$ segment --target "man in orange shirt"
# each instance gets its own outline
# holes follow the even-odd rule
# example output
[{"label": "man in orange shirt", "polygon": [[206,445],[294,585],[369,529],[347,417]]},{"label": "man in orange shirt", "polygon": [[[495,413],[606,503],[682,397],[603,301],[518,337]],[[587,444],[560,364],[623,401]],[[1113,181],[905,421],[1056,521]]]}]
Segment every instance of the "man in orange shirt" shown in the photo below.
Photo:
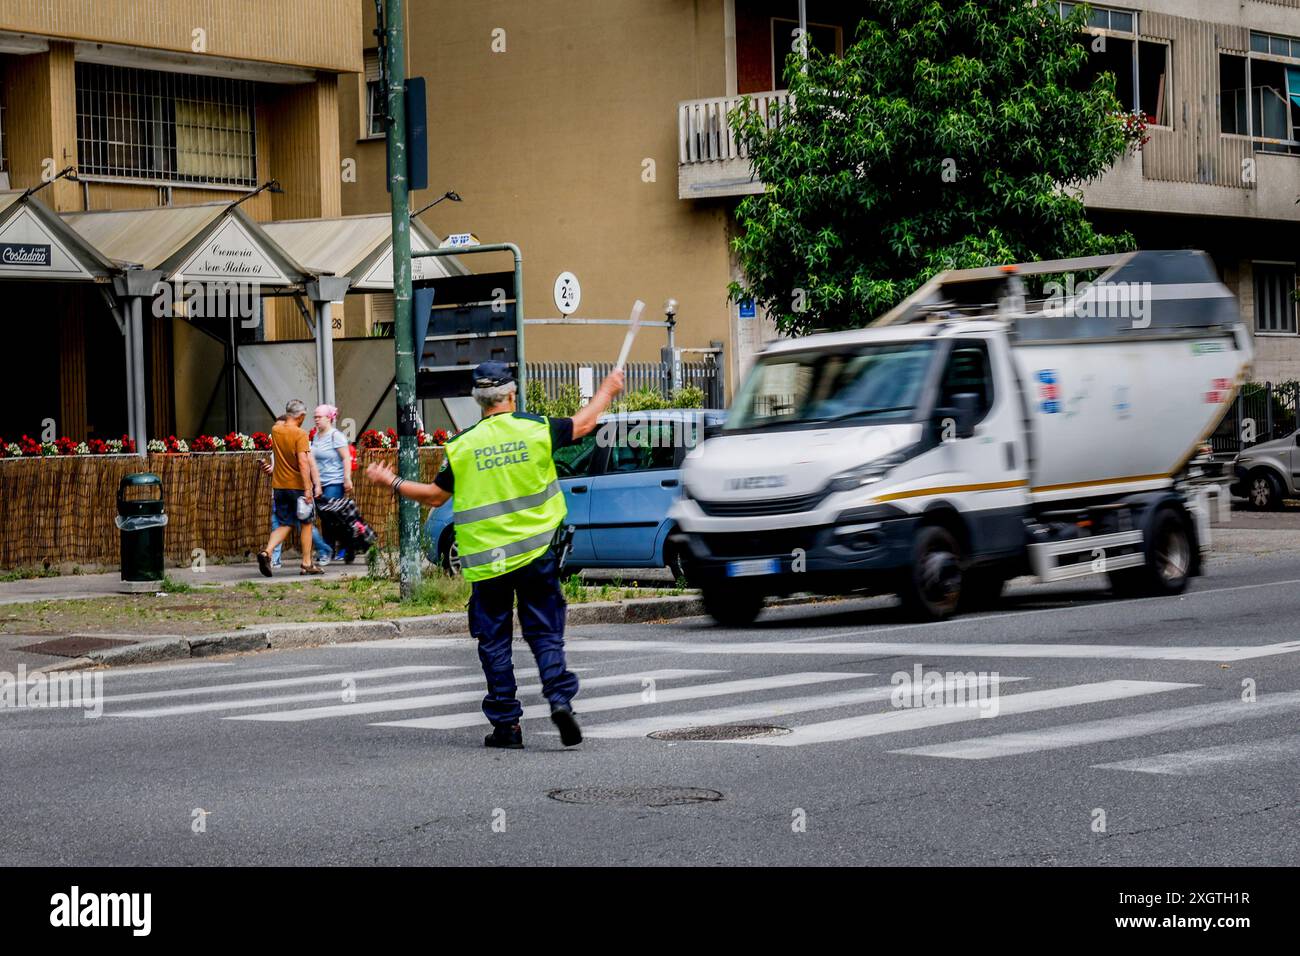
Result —
[{"label": "man in orange shirt", "polygon": [[298,518],[298,500],[301,495],[311,505],[320,493],[310,455],[310,445],[307,434],[301,427],[306,415],[306,405],[300,400],[294,399],[287,404],[285,421],[277,421],[272,430],[273,460],[273,507],[279,526],[273,530],[266,546],[257,556],[260,572],[267,577],[272,577],[270,552],[285,542],[293,525],[299,525],[302,560],[301,574],[322,574],[323,570],[312,559],[312,521]]}]

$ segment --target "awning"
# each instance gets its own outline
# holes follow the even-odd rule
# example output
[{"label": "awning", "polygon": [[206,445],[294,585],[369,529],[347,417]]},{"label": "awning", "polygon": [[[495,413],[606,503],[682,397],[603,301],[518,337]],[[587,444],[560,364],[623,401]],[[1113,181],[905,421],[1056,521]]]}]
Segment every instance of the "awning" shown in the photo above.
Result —
[{"label": "awning", "polygon": [[76,232],[35,196],[21,191],[0,191],[0,279],[87,281],[108,281],[117,270],[113,263]]},{"label": "awning", "polygon": [[197,205],[70,213],[63,214],[63,218],[85,241],[116,262],[162,272],[168,282],[199,281],[248,282],[271,288],[299,286],[313,275],[288,254],[260,225],[226,201]]},{"label": "awning", "polygon": [[[386,213],[343,217],[282,221],[265,224],[262,229],[307,270],[351,278],[350,292],[358,293],[391,291],[393,287],[393,265],[390,215]],[[439,247],[440,238],[417,220],[412,220],[411,243],[413,251],[429,251]],[[446,276],[469,274],[469,270],[453,256],[427,260],[426,271],[431,268]]]}]

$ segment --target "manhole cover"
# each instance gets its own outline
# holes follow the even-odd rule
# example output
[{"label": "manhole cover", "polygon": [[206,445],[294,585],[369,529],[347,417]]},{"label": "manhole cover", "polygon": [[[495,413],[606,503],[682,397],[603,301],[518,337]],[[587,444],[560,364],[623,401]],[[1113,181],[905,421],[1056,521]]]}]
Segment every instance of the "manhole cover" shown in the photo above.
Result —
[{"label": "manhole cover", "polygon": [[792,732],[787,728],[770,725],[719,725],[691,727],[653,732],[647,736],[655,739],[674,741],[713,741],[738,740],[788,735]]},{"label": "manhole cover", "polygon": [[83,656],[88,652],[137,642],[129,640],[78,636],[73,636],[20,647],[14,649],[33,653],[76,658]]},{"label": "manhole cover", "polygon": [[661,807],[706,802],[716,802],[723,799],[722,793],[711,789],[688,787],[651,786],[647,787],[599,787],[551,790],[547,796],[560,802],[579,804],[594,804],[637,807]]}]

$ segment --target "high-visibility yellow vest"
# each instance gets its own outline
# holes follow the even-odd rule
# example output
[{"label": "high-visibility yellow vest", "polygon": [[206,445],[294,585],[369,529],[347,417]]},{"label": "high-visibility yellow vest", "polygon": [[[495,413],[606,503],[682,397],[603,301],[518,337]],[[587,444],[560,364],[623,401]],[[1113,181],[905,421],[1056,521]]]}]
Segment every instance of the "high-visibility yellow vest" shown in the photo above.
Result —
[{"label": "high-visibility yellow vest", "polygon": [[452,438],[446,444],[447,459],[454,477],[454,532],[463,576],[470,581],[484,580],[506,574],[533,561],[547,550],[567,511],[553,462],[549,421],[540,416],[519,412],[492,415]]}]

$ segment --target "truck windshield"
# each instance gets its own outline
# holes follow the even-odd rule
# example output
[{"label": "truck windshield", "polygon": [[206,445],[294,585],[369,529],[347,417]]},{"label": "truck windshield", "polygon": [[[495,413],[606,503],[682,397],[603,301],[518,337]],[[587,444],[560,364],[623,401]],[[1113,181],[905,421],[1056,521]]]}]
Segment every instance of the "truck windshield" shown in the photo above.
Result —
[{"label": "truck windshield", "polygon": [[933,341],[885,343],[838,349],[776,354],[761,359],[751,371],[734,403],[724,430],[735,430],[782,425],[848,424],[863,420],[874,422],[911,420],[935,352]]}]

